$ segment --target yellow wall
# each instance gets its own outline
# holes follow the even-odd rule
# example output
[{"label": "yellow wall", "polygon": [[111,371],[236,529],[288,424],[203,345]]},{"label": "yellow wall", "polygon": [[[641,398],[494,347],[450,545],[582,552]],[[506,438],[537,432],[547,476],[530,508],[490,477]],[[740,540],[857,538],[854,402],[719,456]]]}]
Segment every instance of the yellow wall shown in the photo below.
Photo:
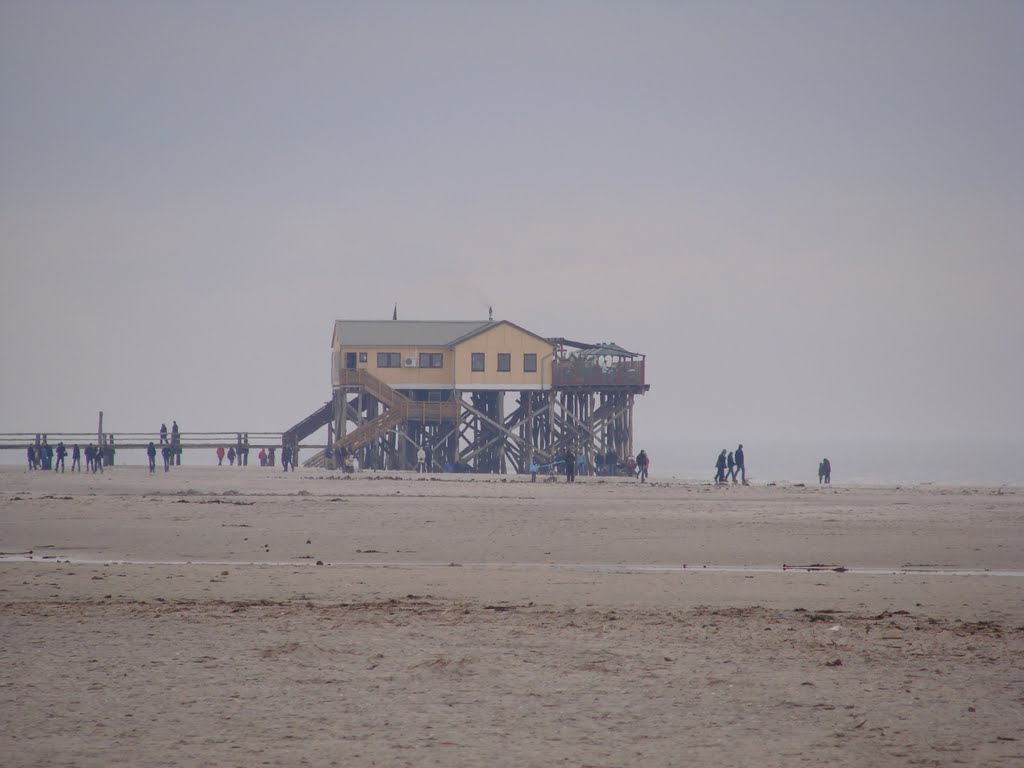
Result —
[{"label": "yellow wall", "polygon": [[[346,353],[353,352],[357,355],[356,369],[364,369],[374,376],[391,386],[401,388],[408,386],[426,388],[450,389],[453,385],[453,353],[451,349],[432,347],[364,347],[342,346],[337,364],[344,367]],[[377,352],[399,352],[403,364],[406,357],[413,357],[417,363],[417,367],[377,368]],[[430,353],[441,353],[443,357],[443,368],[419,368],[419,352]],[[358,355],[361,351],[367,353],[367,359],[365,363],[358,362]]]},{"label": "yellow wall", "polygon": [[[500,324],[459,344],[455,349],[455,386],[459,389],[500,389],[515,390],[543,386],[551,387],[551,363],[552,345],[511,325]],[[471,357],[473,352],[483,352],[485,356],[485,372],[472,372],[471,367]],[[511,353],[511,371],[506,373],[497,371],[497,353]],[[535,353],[537,357],[537,371],[530,373],[523,372],[523,353]]]},{"label": "yellow wall", "polygon": [[[344,345],[335,339],[333,344],[332,365],[337,370],[345,366],[346,353],[353,352],[357,355],[356,369],[364,369],[394,388],[478,389],[509,390],[551,388],[552,360],[553,346],[540,338],[535,337],[508,323],[500,323],[491,328],[461,343],[454,348],[436,347],[377,347]],[[377,352],[398,352],[403,362],[406,357],[415,357],[417,367],[377,368]],[[443,353],[443,368],[422,368],[418,366],[420,352]],[[485,355],[485,372],[471,371],[471,354],[482,351]],[[529,373],[523,371],[523,357],[525,353],[537,354],[537,371]],[[497,372],[497,353],[510,353],[510,372]],[[366,352],[367,362],[358,362],[359,352]]]}]

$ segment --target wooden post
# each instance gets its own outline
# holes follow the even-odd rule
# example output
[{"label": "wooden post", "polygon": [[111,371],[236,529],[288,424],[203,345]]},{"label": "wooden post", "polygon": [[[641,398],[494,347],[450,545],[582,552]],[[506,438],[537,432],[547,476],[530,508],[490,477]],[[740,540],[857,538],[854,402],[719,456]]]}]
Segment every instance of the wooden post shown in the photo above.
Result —
[{"label": "wooden post", "polygon": [[99,411],[98,421],[97,440],[97,448],[102,447],[103,441],[102,437],[103,433],[103,412]]}]

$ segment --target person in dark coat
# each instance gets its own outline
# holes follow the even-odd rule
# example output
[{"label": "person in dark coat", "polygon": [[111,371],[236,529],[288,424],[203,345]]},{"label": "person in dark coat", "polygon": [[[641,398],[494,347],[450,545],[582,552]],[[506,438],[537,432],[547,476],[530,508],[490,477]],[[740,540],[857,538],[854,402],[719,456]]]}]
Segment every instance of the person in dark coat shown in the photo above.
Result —
[{"label": "person in dark coat", "polygon": [[645,482],[646,478],[648,477],[649,457],[644,449],[642,449],[636,458],[636,468],[637,476],[641,482]]},{"label": "person in dark coat", "polygon": [[830,484],[831,474],[831,464],[828,458],[824,458],[822,463],[824,472],[824,484]]},{"label": "person in dark coat", "polygon": [[735,485],[736,481],[736,475],[734,455],[733,452],[729,452],[727,456],[727,476]]},{"label": "person in dark coat", "polygon": [[53,468],[55,472],[60,468],[60,472],[64,474],[65,468],[65,458],[67,454],[67,449],[62,441],[57,443],[56,454],[56,461]]},{"label": "person in dark coat", "polygon": [[571,448],[567,448],[563,458],[565,466],[566,481],[569,483],[574,483],[576,476],[576,461],[575,454]]},{"label": "person in dark coat", "polygon": [[169,471],[171,464],[172,450],[169,444],[164,443],[161,452],[165,472]]},{"label": "person in dark coat", "polygon": [[77,466],[78,473],[81,473],[81,450],[79,445],[75,444],[72,449],[72,472],[74,472]]},{"label": "person in dark coat", "polygon": [[739,475],[743,485],[748,485],[745,473],[745,458],[743,446],[740,443],[734,454],[735,466],[736,471]]},{"label": "person in dark coat", "polygon": [[234,466],[236,456],[236,452],[234,446],[229,446],[227,453],[227,458],[229,462],[229,465]]},{"label": "person in dark coat", "polygon": [[162,422],[159,432],[159,441],[161,445],[168,442],[168,432],[166,424]]},{"label": "person in dark coat", "polygon": [[178,425],[176,420],[172,422],[171,437],[172,455],[173,463],[180,467],[181,461],[182,450],[181,443],[181,437]]},{"label": "person in dark coat", "polygon": [[727,450],[723,448],[717,459],[716,464],[717,474],[716,472],[715,480],[716,484],[724,484],[726,481],[725,476],[727,465]]},{"label": "person in dark coat", "polygon": [[28,467],[31,471],[36,469],[36,450],[35,445],[31,444],[28,446],[27,453]]},{"label": "person in dark coat", "polygon": [[153,441],[149,441],[146,451],[148,460],[149,472],[151,473],[155,473],[156,447]]}]

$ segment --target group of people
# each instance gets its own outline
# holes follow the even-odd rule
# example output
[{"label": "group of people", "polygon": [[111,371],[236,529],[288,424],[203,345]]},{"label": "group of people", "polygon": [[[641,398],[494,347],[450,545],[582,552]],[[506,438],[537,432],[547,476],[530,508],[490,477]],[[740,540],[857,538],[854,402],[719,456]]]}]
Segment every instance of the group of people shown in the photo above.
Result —
[{"label": "group of people", "polygon": [[[180,446],[176,455],[172,447],[172,443],[164,442],[161,446],[160,451],[163,461],[164,472],[168,472],[174,463],[172,459],[176,457],[180,466]],[[150,441],[146,449],[148,461],[149,471],[151,474],[156,472],[156,464],[157,448],[153,441]]]},{"label": "group of people", "polygon": [[[228,447],[226,452],[223,446],[216,447],[216,454],[218,461],[218,466],[221,466],[225,457],[229,460],[229,465],[234,466],[237,458],[238,466],[248,466],[249,444],[249,438],[248,433],[243,434],[239,433],[237,437],[236,445]],[[268,466],[268,454],[265,448],[261,448],[258,457],[260,461],[260,466]]]},{"label": "group of people", "polygon": [[[571,447],[566,449],[561,459],[554,461],[549,464],[539,465],[536,459],[531,459],[528,468],[532,482],[536,482],[537,472],[545,470],[549,471],[550,475],[549,479],[557,479],[556,473],[560,464],[568,483],[575,483],[577,476],[586,472],[587,466],[585,454],[581,452],[576,452]],[[629,456],[623,465],[624,469],[640,481],[645,482],[648,476],[650,461],[649,457],[644,449],[635,457]]]},{"label": "group of people", "polygon": [[734,452],[728,452],[724,448],[719,454],[715,464],[716,471],[715,480],[715,485],[722,485],[727,483],[749,485],[745,473],[745,456],[742,443]]},{"label": "group of people", "polygon": [[[41,444],[29,444],[27,451],[28,464],[29,470],[51,470],[56,471],[59,464],[63,470],[64,457],[66,450],[62,442],[58,443],[56,450],[44,440]],[[54,461],[55,455],[57,459],[56,465]],[[75,449],[79,449],[76,444]]]},{"label": "group of people", "polygon": [[[44,438],[42,442],[30,444],[27,449],[28,470],[50,470],[65,473],[66,461],[69,452],[62,440],[55,446],[49,445]],[[99,447],[91,443],[84,449],[87,472],[103,472],[103,465],[113,465],[115,453],[112,438],[104,446]],[[70,451],[72,461],[71,472],[82,471],[81,461],[83,452],[79,444],[74,444]]]},{"label": "group of people", "polygon": [[[165,456],[165,471],[172,465],[180,466],[182,452],[180,431],[176,421],[172,421],[172,426],[169,436],[166,424],[162,422],[159,432],[159,441],[161,445],[161,454]],[[147,454],[152,446],[152,442],[147,448]],[[155,460],[155,452],[151,458]]]},{"label": "group of people", "polygon": [[831,478],[831,464],[829,458],[823,458],[818,467],[818,474],[819,484],[830,484]]}]

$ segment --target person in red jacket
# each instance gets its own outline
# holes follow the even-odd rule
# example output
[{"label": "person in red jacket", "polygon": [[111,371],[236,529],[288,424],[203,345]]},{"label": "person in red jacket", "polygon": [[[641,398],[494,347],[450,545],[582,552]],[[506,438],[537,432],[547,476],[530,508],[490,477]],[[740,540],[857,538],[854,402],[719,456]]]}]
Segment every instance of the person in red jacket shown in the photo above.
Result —
[{"label": "person in red jacket", "polygon": [[217,446],[216,453],[218,461],[218,466],[222,465],[223,459],[225,455],[225,450],[223,446]]}]

